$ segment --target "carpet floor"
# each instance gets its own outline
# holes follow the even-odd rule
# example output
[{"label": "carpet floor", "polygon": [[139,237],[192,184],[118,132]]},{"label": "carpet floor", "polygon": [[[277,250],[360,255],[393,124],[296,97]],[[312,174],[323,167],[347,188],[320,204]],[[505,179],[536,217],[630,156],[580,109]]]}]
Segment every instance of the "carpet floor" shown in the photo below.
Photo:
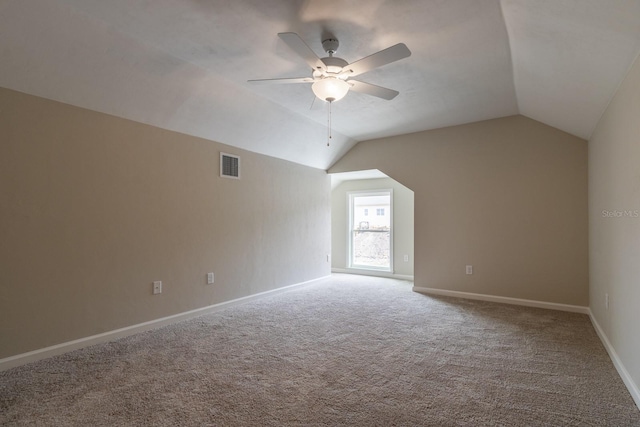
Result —
[{"label": "carpet floor", "polygon": [[421,295],[412,291],[409,282],[350,275],[334,275],[331,279],[165,327],[0,372],[0,425],[105,426],[208,426],[580,426],[640,426],[640,413],[617,373],[586,315],[484,302]]}]

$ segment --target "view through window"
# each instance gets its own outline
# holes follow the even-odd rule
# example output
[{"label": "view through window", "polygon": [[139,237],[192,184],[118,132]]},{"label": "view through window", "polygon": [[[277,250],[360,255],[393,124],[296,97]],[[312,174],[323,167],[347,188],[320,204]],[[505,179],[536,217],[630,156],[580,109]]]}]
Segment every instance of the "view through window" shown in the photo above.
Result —
[{"label": "view through window", "polygon": [[392,262],[391,257],[392,227],[391,210],[391,190],[362,193],[349,193],[350,202],[349,237],[350,257],[349,261],[350,267],[359,268],[391,271]]}]

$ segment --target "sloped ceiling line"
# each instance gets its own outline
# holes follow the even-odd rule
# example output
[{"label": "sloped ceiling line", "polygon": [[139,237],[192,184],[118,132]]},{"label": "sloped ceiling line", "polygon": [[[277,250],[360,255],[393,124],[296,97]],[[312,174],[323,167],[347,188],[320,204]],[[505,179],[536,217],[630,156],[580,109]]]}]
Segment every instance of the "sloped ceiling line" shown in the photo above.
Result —
[{"label": "sloped ceiling line", "polygon": [[[219,142],[325,170],[360,141],[521,114],[580,137],[587,139],[640,51],[640,0],[462,0],[458,1],[318,0],[226,0],[196,1],[154,0],[153,4],[142,0],[0,0],[0,51],[3,55],[0,86]],[[339,55],[350,62],[402,41],[411,49],[413,56],[364,74],[361,80],[400,91],[400,95],[390,102],[354,92],[334,105],[332,146],[326,147],[326,110],[308,108],[313,97],[309,85],[250,86],[249,79],[305,75],[309,68],[276,37],[282,31],[296,31],[320,55],[322,34],[331,31],[340,41]]]}]

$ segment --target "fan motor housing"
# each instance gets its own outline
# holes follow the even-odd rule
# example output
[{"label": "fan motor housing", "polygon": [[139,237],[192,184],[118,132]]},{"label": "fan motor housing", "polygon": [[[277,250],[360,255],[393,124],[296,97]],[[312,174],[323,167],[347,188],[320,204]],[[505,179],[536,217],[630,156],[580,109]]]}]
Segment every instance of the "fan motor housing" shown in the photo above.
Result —
[{"label": "fan motor housing", "polygon": [[322,62],[327,66],[327,72],[333,73],[337,73],[341,72],[344,67],[348,65],[347,61],[341,58],[330,56],[329,57],[321,58]]}]

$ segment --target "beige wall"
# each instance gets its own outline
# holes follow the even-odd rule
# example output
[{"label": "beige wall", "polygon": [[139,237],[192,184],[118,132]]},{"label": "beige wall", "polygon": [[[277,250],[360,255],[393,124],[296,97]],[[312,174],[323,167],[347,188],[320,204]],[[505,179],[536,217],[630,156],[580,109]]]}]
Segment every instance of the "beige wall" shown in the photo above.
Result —
[{"label": "beige wall", "polygon": [[[390,177],[381,179],[372,179],[345,181],[332,190],[332,221],[331,225],[332,233],[332,268],[343,270],[347,268],[347,244],[348,192],[355,191],[392,189],[393,193],[393,273],[402,276],[413,276],[413,263],[414,255],[413,251],[414,219],[414,195],[412,191]],[[405,262],[403,256],[408,254],[409,260]]]},{"label": "beige wall", "polygon": [[[415,286],[584,306],[588,305],[587,143],[583,140],[522,116],[512,117],[364,142],[358,144],[328,171],[332,173],[377,168],[415,192],[415,259],[414,272]],[[473,265],[474,275],[465,275],[466,264]]]},{"label": "beige wall", "polygon": [[[330,180],[326,172],[228,147],[223,145],[0,88],[0,358],[88,336],[327,275],[331,268],[325,257],[330,253]],[[241,155],[242,180],[219,178],[219,151]],[[153,280],[163,280],[163,294],[152,296]],[[215,272],[215,285],[206,285],[206,272]]]},{"label": "beige wall", "polygon": [[[637,60],[602,117],[589,143],[589,225],[590,247],[590,307],[594,317],[608,338],[635,385],[636,402],[640,402],[640,308],[640,102],[640,60]],[[609,298],[609,310],[605,305],[605,296],[608,292]]]}]

